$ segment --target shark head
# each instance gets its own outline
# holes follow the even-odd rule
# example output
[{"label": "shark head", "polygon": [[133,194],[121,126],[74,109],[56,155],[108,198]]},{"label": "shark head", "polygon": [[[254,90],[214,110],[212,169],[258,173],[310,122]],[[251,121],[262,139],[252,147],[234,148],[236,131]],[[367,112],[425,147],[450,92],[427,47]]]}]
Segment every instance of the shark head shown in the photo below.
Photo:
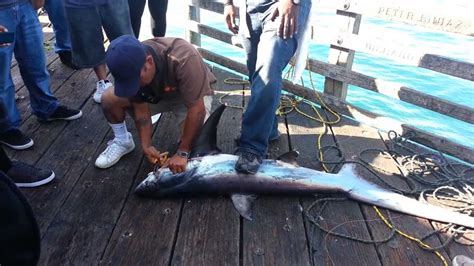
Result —
[{"label": "shark head", "polygon": [[192,149],[190,153],[190,160],[184,173],[174,174],[168,169],[160,169],[149,173],[145,180],[136,188],[135,192],[137,195],[146,197],[153,196],[163,197],[170,196],[176,196],[186,191],[182,191],[190,181],[199,177],[195,173],[195,172],[200,160],[199,158],[206,155],[219,154],[220,150],[217,146],[217,127],[226,105],[220,105],[208,118],[202,127],[199,135],[195,141]]}]

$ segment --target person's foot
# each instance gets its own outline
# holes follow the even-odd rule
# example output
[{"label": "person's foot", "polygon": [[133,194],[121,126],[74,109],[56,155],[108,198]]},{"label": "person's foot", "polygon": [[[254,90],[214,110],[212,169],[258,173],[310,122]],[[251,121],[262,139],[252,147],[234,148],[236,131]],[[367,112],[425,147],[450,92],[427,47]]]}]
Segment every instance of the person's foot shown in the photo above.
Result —
[{"label": "person's foot", "polygon": [[128,133],[128,142],[118,141],[114,139],[108,142],[108,146],[98,157],[95,162],[95,166],[99,168],[108,168],[112,166],[118,162],[122,156],[126,155],[134,150],[135,146],[133,139],[130,133]]},{"label": "person's foot", "polygon": [[2,143],[9,147],[17,150],[21,150],[26,149],[32,146],[33,146],[34,143],[32,139],[24,135],[20,130],[16,129],[12,129],[0,134],[0,143]]},{"label": "person's foot", "polygon": [[46,184],[50,182],[55,178],[55,174],[53,171],[49,170],[40,169],[28,164],[18,161],[12,161],[10,169],[6,173],[9,178],[19,187],[35,187],[40,186]]},{"label": "person's foot", "polygon": [[101,103],[101,99],[102,95],[108,88],[112,86],[112,84],[110,81],[106,80],[101,80],[96,83],[96,90],[93,96],[94,101],[97,103]]},{"label": "person's foot", "polygon": [[261,157],[252,153],[248,152],[241,151],[237,151],[236,154],[239,157],[235,165],[235,170],[240,173],[248,174],[252,174],[252,175],[257,173],[259,168],[263,161]]},{"label": "person's foot", "polygon": [[79,69],[72,61],[72,55],[71,51],[67,51],[66,50],[62,51],[59,51],[58,54],[60,61],[65,65],[70,68],[75,70]]},{"label": "person's foot", "polygon": [[81,110],[69,109],[68,107],[60,105],[57,108],[49,117],[45,119],[40,119],[43,121],[65,120],[74,120],[79,118],[83,115]]}]

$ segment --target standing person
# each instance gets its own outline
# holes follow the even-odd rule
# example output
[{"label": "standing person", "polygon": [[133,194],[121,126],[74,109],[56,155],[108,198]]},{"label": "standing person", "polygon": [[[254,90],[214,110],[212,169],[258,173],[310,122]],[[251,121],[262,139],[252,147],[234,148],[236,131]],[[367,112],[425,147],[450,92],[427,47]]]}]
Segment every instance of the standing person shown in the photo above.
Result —
[{"label": "standing person", "polygon": [[65,13],[63,0],[45,0],[44,7],[52,24],[55,35],[55,39],[54,50],[58,55],[62,63],[67,66],[71,68],[76,69],[72,62],[71,43],[69,35]]},{"label": "standing person", "polygon": [[121,35],[132,34],[132,31],[127,0],[64,0],[66,13],[72,45],[72,57],[74,65],[80,68],[93,68],[98,79],[96,86],[96,90],[93,96],[95,102],[100,103],[102,94],[106,90],[113,85],[107,78],[107,71],[105,61],[105,55],[104,40],[102,30],[103,28],[110,42]]},{"label": "standing person", "polygon": [[73,120],[82,116],[81,110],[73,110],[61,105],[51,91],[49,74],[46,65],[46,60],[43,48],[43,32],[36,13],[33,6],[39,8],[42,4],[42,0],[27,1],[19,0],[0,1],[0,19],[1,31],[9,30],[15,33],[15,37],[11,45],[0,47],[0,99],[5,109],[4,111],[5,115],[4,120],[8,121],[8,127],[4,127],[0,128],[0,141],[10,147],[16,149],[25,149],[33,146],[33,140],[25,136],[19,129],[21,122],[21,117],[16,105],[15,96],[15,89],[10,70],[13,54],[15,55],[22,78],[29,93],[31,107],[34,114],[42,121],[60,120]]},{"label": "standing person", "polygon": [[[239,157],[235,167],[238,172],[253,174],[257,172],[267,149],[269,140],[279,138],[277,119],[275,115],[280,99],[282,83],[282,73],[292,57],[295,53],[303,35],[304,29],[307,23],[311,5],[311,0],[247,0],[241,6],[241,22],[240,29],[247,58],[247,64],[251,86],[251,95],[242,123],[242,131],[236,153]],[[233,1],[227,0],[224,12],[224,16],[229,30],[236,34],[240,31],[235,22],[236,13]]]},{"label": "standing person", "polygon": [[[151,17],[151,22],[152,33],[154,37],[161,37],[165,36],[166,30],[166,16],[168,4],[168,0],[148,0],[148,6]],[[144,10],[146,0],[128,0],[130,12],[130,15],[133,31],[136,38],[139,38],[142,17]]]},{"label": "standing person", "polygon": [[131,114],[138,130],[143,152],[151,163],[161,162],[161,155],[151,143],[152,132],[151,113],[172,112],[176,117],[176,121],[181,125],[181,133],[178,150],[174,156],[169,160],[168,166],[173,173],[185,171],[192,145],[210,111],[212,102],[212,84],[217,81],[203,61],[198,51],[189,43],[182,39],[165,37],[151,39],[140,43],[134,36],[126,35],[118,38],[112,42],[107,51],[107,64],[116,81],[115,88],[110,88],[104,93],[102,105],[105,115],[114,133],[115,138],[97,159],[95,165],[100,168],[107,168],[117,163],[120,158],[134,149],[135,145],[131,136],[126,127],[125,120],[126,111]]}]

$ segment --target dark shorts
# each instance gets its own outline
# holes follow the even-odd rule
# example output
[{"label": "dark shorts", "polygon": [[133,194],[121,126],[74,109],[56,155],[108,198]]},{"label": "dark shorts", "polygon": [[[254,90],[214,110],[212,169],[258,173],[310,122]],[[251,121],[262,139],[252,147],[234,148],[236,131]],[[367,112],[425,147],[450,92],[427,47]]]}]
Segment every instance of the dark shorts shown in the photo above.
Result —
[{"label": "dark shorts", "polygon": [[73,62],[80,68],[91,68],[105,63],[105,56],[104,39],[102,29],[103,28],[110,42],[119,36],[128,34],[133,35],[130,19],[128,4],[127,0],[116,0],[111,3],[93,7],[74,8],[68,7],[65,8],[69,26],[73,55]]}]

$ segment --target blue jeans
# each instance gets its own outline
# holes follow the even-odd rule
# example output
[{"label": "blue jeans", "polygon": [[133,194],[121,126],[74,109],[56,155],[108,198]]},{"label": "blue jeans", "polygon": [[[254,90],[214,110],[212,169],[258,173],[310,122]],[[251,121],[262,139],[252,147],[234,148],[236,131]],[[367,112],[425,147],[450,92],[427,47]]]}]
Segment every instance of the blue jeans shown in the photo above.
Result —
[{"label": "blue jeans", "polygon": [[53,95],[50,89],[50,83],[49,74],[46,67],[46,60],[43,48],[43,35],[41,26],[36,13],[29,2],[18,5],[14,5],[7,8],[0,9],[0,25],[4,26],[12,32],[15,32],[15,39],[12,45],[0,49],[0,95],[7,111],[9,120],[12,128],[19,128],[21,122],[21,118],[15,103],[15,90],[10,70],[13,53],[14,53],[25,85],[29,91],[30,101],[33,113],[41,119],[46,119],[55,111],[59,104],[57,100]]},{"label": "blue jeans", "polygon": [[55,35],[55,52],[57,53],[61,51],[71,51],[71,43],[68,30],[64,7],[63,0],[46,0],[44,6],[44,7],[48,14],[48,16],[53,26],[54,31]]},{"label": "blue jeans", "polygon": [[[250,33],[250,38],[244,38],[243,45],[247,54],[247,65],[249,72],[249,76],[251,83],[251,95],[242,123],[242,132],[238,150],[249,152],[259,156],[264,157],[268,146],[268,140],[274,138],[277,134],[277,128],[278,124],[276,116],[276,110],[279,104],[282,84],[282,73],[297,49],[297,41],[298,35],[294,35],[293,38],[283,39],[277,35],[279,28],[279,17],[273,21],[270,20],[272,12],[277,6],[278,2],[264,8],[253,8],[253,13],[247,13],[247,22]],[[302,34],[302,27],[308,18],[311,5],[311,0],[301,0],[298,21],[299,29],[297,34]]]},{"label": "blue jeans", "polygon": [[104,41],[102,29],[103,28],[109,40],[111,41],[123,35],[133,35],[133,31],[131,25],[128,4],[127,0],[114,0],[102,5],[87,7],[75,8],[66,6],[66,15],[68,20],[73,53],[72,56],[73,63],[80,68],[92,68],[105,63],[106,53],[104,46]]}]

